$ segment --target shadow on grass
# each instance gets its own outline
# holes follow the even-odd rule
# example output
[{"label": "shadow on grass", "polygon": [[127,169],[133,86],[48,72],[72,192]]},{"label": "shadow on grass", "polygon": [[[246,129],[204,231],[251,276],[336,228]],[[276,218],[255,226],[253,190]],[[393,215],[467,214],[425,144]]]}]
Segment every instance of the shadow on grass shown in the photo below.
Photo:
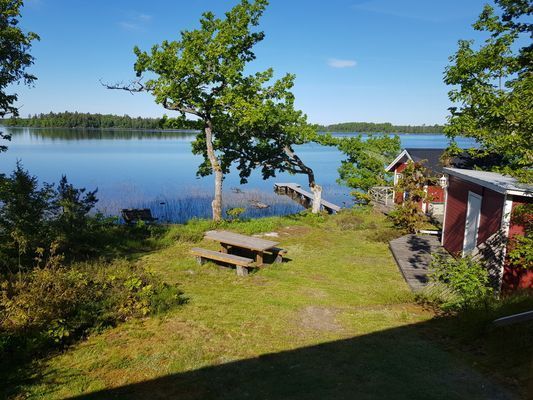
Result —
[{"label": "shadow on grass", "polygon": [[[114,399],[490,399],[514,399],[516,395],[496,384],[445,351],[426,338],[440,324],[448,324],[452,321],[433,321],[387,330],[352,338],[286,351],[170,375],[74,397],[81,400]],[[523,356],[515,359],[499,360],[502,366],[509,367],[509,363],[521,364],[516,367],[523,367],[529,365]],[[499,331],[496,340],[505,339],[506,331]],[[515,353],[507,351],[508,357],[514,357]],[[507,355],[503,351],[500,356]]]},{"label": "shadow on grass", "polygon": [[513,395],[457,361],[420,336],[424,329],[424,323],[380,332],[358,337],[258,357],[171,375],[79,396],[73,398],[86,400],[107,399],[488,399],[512,399]]},{"label": "shadow on grass", "polygon": [[[355,337],[256,357],[165,376],[72,397],[79,400],[118,399],[345,399],[505,399],[528,398],[526,385],[530,379],[533,323],[490,329],[487,321],[495,316],[489,313],[482,318],[474,316],[444,317]],[[56,398],[55,391],[68,383],[84,382],[83,387],[91,383],[89,371],[56,374],[54,371],[38,371],[38,364],[26,364],[15,368],[3,362],[0,390],[0,397],[19,398],[31,386],[45,384],[48,392],[43,391],[45,386],[40,386],[38,392],[42,398]],[[469,364],[476,364],[483,373],[473,369]],[[527,302],[512,307],[524,307]]]}]

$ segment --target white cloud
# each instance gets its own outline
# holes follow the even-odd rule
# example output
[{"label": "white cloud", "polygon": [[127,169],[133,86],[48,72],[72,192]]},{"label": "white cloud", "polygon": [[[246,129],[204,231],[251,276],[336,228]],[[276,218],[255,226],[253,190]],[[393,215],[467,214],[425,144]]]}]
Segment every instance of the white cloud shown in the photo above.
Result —
[{"label": "white cloud", "polygon": [[144,31],[147,25],[151,22],[153,18],[151,15],[140,13],[130,13],[129,19],[119,22],[118,24],[122,29],[130,31]]},{"label": "white cloud", "polygon": [[328,61],[328,65],[333,68],[351,68],[356,66],[357,64],[358,63],[354,60],[346,60],[342,59],[330,58]]}]

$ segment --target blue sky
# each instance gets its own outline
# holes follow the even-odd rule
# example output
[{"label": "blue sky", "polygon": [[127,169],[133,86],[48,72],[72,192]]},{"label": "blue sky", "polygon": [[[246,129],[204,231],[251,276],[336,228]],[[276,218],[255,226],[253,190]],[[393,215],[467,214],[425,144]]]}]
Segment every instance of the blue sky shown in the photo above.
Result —
[{"label": "blue sky", "polygon": [[[351,121],[388,122],[399,124],[444,123],[450,105],[442,78],[444,69],[457,46],[457,40],[480,38],[471,26],[487,1],[477,0],[272,0],[259,26],[266,34],[266,39],[256,47],[257,59],[249,70],[258,70],[273,67],[278,77],[288,72],[296,74],[295,92],[298,107],[304,111],[313,123],[330,123]],[[134,116],[160,116],[166,112],[146,94],[132,95],[126,92],[105,90],[98,80],[110,82],[127,81],[133,77],[133,45],[146,49],[166,39],[171,40],[178,38],[180,30],[196,28],[201,11],[211,10],[220,15],[237,1],[203,0],[111,0],[26,0],[21,26],[38,33],[42,39],[32,47],[36,62],[31,70],[39,79],[31,90],[17,85],[21,115],[53,111],[71,111],[128,114]]]}]

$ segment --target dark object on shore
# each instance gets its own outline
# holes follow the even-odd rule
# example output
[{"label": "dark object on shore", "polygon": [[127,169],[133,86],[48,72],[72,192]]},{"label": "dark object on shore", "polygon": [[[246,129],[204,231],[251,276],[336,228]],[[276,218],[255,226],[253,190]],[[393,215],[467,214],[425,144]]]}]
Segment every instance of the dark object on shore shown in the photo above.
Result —
[{"label": "dark object on shore", "polygon": [[158,220],[152,216],[150,209],[122,209],[121,211],[122,217],[127,224],[134,224],[138,222],[138,221],[142,221],[148,223],[152,223]]},{"label": "dark object on shore", "polygon": [[270,207],[270,205],[260,202],[256,200],[250,200],[251,205],[253,208],[260,209],[265,209]]},{"label": "dark object on shore", "polygon": [[234,187],[230,189],[232,190],[232,192],[237,194],[241,194],[244,193],[240,188]]}]

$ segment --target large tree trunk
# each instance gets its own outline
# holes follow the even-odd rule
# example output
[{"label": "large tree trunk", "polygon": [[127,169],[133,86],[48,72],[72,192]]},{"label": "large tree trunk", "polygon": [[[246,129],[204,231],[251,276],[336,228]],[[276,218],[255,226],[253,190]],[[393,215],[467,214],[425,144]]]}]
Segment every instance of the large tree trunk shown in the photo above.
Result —
[{"label": "large tree trunk", "polygon": [[206,148],[208,157],[215,177],[215,185],[214,198],[212,202],[212,210],[213,220],[217,222],[222,220],[222,194],[223,172],[218,159],[216,156],[213,146],[213,128],[211,120],[209,118],[204,129],[206,140]]},{"label": "large tree trunk", "polygon": [[312,213],[319,213],[321,208],[322,191],[322,187],[320,185],[314,184],[311,188],[313,195]]}]

